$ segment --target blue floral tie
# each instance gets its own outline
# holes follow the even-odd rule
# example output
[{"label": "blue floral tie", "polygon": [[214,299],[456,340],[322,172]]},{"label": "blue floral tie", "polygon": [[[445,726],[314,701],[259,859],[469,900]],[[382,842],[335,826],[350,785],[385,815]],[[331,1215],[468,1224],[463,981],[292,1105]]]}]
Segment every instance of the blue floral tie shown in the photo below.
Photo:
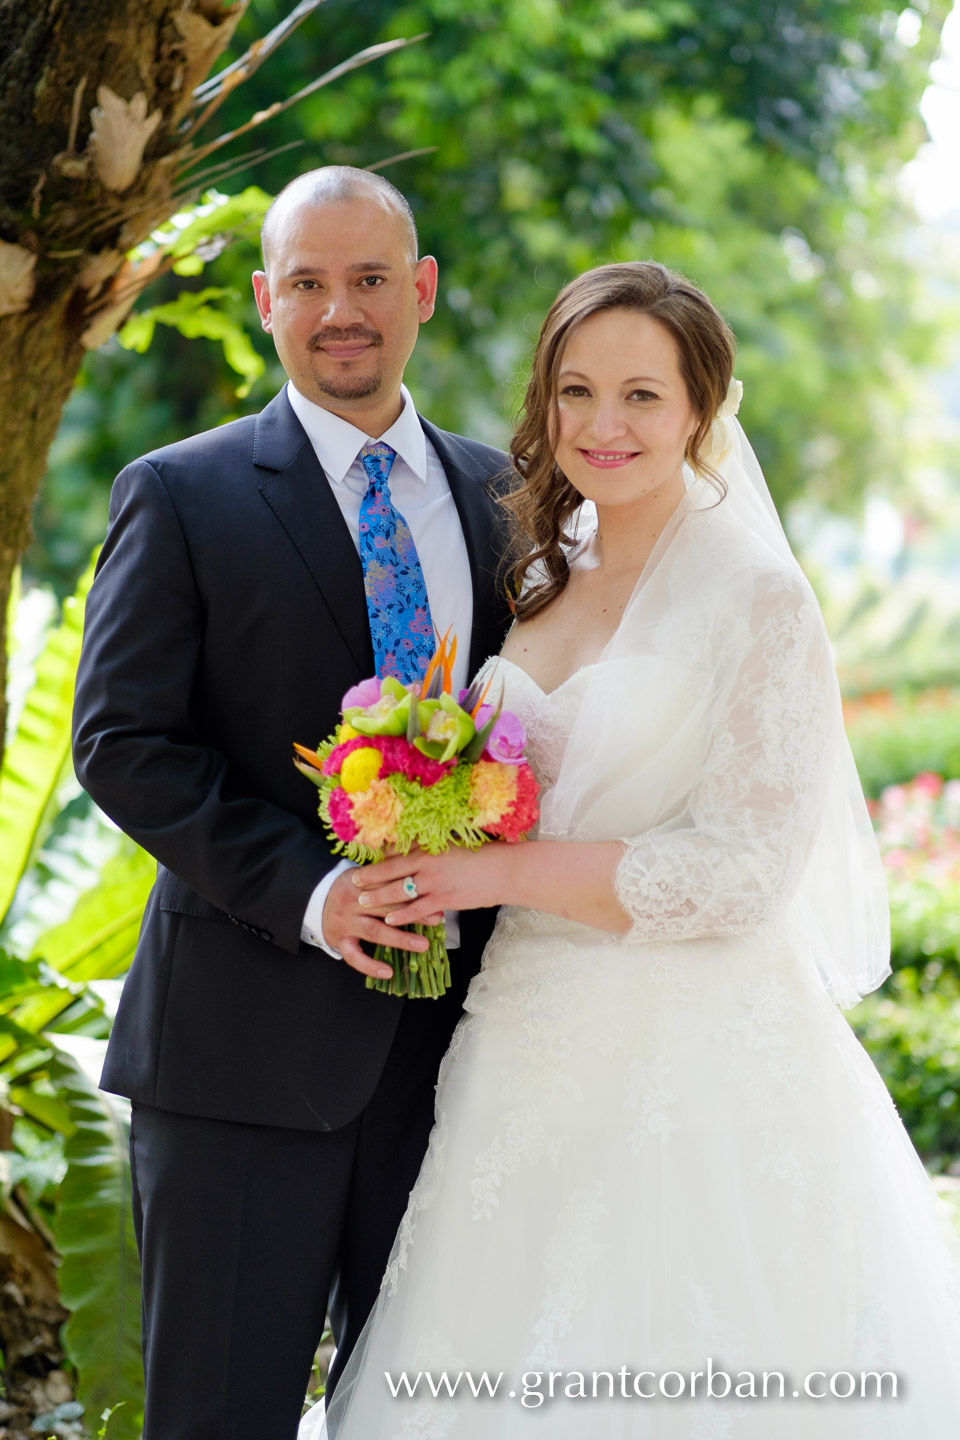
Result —
[{"label": "blue floral tie", "polygon": [[367,606],[378,677],[390,675],[406,684],[421,679],[434,649],[434,632],[426,587],[416,547],[407,522],[393,505],[388,478],[397,453],[390,445],[381,442],[365,444],[359,455],[370,482],[361,504],[359,520],[359,540]]}]

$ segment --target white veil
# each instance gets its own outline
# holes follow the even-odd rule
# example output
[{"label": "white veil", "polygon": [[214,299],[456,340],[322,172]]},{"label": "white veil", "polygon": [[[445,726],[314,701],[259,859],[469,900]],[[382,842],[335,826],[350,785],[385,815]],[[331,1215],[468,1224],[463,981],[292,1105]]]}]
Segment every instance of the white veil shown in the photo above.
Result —
[{"label": "white veil", "polygon": [[708,461],[727,489],[721,500],[717,485],[689,473],[686,495],[657,543],[586,691],[554,787],[542,797],[541,835],[584,840],[619,837],[629,845],[618,875],[618,894],[635,921],[636,940],[694,940],[706,936],[751,934],[777,923],[812,954],[828,992],[839,1005],[850,1006],[890,974],[888,901],[880,856],[843,725],[838,683],[820,609],[787,541],[758,462],[734,414],[740,395],[733,395],[714,424]]}]

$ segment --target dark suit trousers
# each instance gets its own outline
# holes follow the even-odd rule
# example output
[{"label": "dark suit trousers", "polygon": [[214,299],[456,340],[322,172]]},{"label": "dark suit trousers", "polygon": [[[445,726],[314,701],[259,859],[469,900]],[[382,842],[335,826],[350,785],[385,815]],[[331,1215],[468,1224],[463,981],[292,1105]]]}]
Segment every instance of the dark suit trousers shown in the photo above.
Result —
[{"label": "dark suit trousers", "polygon": [[[144,1440],[294,1440],[316,1345],[321,1335],[329,1299],[338,1352],[330,1380],[334,1386],[375,1299],[393,1240],[424,1154],[432,1121],[437,1070],[453,1026],[459,995],[403,1003],[403,1013],[375,1093],[360,1115],[336,1131],[318,1132],[213,1120],[134,1104],[131,1137],[135,1222],[142,1260],[146,1410]],[[449,1023],[439,1023],[446,1003],[451,1001]]]}]

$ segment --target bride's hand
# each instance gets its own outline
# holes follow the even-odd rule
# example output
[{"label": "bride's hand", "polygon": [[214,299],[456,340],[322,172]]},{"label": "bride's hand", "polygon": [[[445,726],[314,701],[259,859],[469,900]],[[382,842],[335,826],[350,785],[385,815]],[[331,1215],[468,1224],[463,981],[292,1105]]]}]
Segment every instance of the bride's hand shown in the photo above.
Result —
[{"label": "bride's hand", "polygon": [[[510,847],[501,842],[489,842],[475,851],[456,846],[440,856],[433,856],[419,849],[359,868],[350,875],[359,892],[358,902],[366,912],[396,926],[414,923],[435,924],[440,922],[444,910],[464,910],[499,905],[503,899],[504,866]],[[411,877],[416,887],[416,898],[409,898],[402,882]]]}]

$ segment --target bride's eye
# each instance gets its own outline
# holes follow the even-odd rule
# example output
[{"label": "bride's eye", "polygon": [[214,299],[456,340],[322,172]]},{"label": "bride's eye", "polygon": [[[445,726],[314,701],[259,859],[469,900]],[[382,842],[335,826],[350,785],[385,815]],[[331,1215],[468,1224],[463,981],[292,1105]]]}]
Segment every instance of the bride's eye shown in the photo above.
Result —
[{"label": "bride's eye", "polygon": [[564,387],[560,390],[560,394],[569,396],[578,397],[584,396],[590,394],[585,386],[576,384],[571,384]]},{"label": "bride's eye", "polygon": [[638,398],[643,401],[650,400],[655,400],[659,397],[655,393],[648,390],[639,389],[632,392],[629,398]]}]

